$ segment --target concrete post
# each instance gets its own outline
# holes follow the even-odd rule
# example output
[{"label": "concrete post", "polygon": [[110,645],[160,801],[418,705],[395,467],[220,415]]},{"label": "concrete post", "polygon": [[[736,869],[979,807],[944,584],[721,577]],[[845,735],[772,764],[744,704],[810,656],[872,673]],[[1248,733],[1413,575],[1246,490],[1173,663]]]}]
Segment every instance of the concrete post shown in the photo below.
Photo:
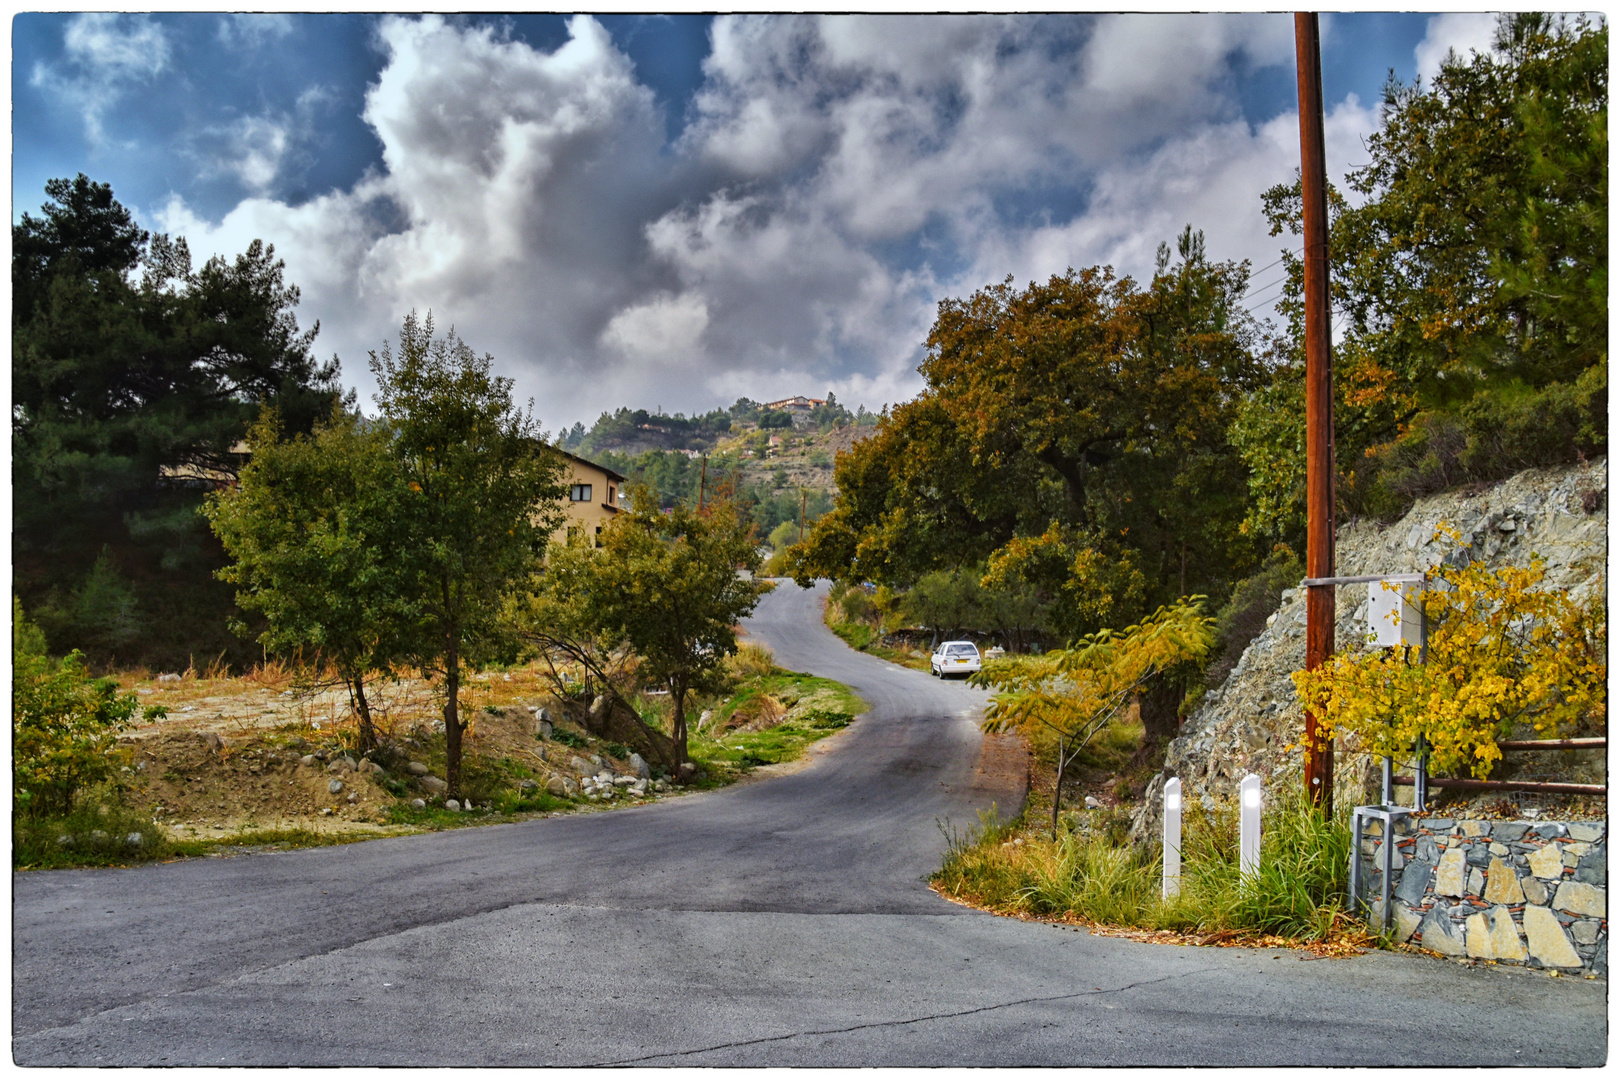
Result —
[{"label": "concrete post", "polygon": [[1260,858],[1261,836],[1262,782],[1258,775],[1251,773],[1243,778],[1240,785],[1240,875],[1247,876],[1258,872]]},{"label": "concrete post", "polygon": [[1166,898],[1179,894],[1181,870],[1182,819],[1182,784],[1178,778],[1171,778],[1165,782],[1163,793],[1163,866],[1162,893]]}]

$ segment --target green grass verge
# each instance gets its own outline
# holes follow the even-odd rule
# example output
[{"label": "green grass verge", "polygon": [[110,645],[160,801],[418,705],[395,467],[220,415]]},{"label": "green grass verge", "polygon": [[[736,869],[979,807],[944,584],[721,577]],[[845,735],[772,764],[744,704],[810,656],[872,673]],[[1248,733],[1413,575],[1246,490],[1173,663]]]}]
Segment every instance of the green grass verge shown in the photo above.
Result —
[{"label": "green grass verge", "polygon": [[1321,942],[1342,929],[1351,837],[1344,816],[1324,821],[1300,797],[1267,808],[1259,872],[1245,879],[1238,872],[1236,811],[1225,806],[1209,813],[1195,803],[1185,810],[1181,893],[1168,899],[1161,897],[1161,855],[1155,846],[1132,846],[1111,828],[1096,834],[1084,827],[1085,814],[1069,814],[1055,841],[1042,828],[1026,830],[1023,820],[1003,822],[989,816],[965,836],[947,829],[949,846],[943,865],[931,880],[942,893],[999,913],[1067,918],[1104,925],[1145,929],[1265,935]]},{"label": "green grass verge", "polygon": [[881,644],[878,635],[870,625],[863,623],[830,622],[826,624],[830,630],[853,648],[889,662],[916,670],[930,671],[928,658],[912,652],[892,648]]},{"label": "green grass verge", "polygon": [[[809,745],[842,729],[867,708],[864,702],[845,685],[822,677],[776,669],[771,674],[749,678],[738,691],[717,707],[708,729],[721,734],[715,737],[699,734],[689,739],[689,754],[706,775],[694,787],[712,787],[731,782],[755,767],[786,762],[800,757]],[[724,730],[740,712],[745,718],[757,711],[766,695],[788,708],[780,723],[757,730]]]}]

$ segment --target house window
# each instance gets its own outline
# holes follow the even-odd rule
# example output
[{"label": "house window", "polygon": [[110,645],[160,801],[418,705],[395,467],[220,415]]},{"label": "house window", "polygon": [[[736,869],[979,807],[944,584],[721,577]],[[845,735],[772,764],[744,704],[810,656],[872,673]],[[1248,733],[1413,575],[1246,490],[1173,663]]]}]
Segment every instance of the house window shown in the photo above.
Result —
[{"label": "house window", "polygon": [[576,502],[590,502],[592,495],[592,484],[573,484],[570,490],[570,500]]},{"label": "house window", "polygon": [[613,485],[609,485],[607,501],[610,506],[616,502],[616,491]]},{"label": "house window", "polygon": [[599,548],[603,546],[601,536],[603,529],[602,525],[595,528],[595,546]]}]

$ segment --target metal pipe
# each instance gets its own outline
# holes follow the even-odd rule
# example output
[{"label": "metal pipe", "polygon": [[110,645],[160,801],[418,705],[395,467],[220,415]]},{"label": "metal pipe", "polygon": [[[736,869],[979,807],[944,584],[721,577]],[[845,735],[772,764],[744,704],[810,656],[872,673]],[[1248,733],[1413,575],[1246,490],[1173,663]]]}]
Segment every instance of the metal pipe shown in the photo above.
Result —
[{"label": "metal pipe", "polygon": [[1520,740],[1500,741],[1496,743],[1498,749],[1507,751],[1606,749],[1607,737],[1592,737],[1551,740]]},{"label": "metal pipe", "polygon": [[[1329,248],[1318,18],[1313,12],[1295,14],[1296,60],[1300,118],[1306,373],[1307,573],[1311,578],[1327,578],[1335,575],[1333,395],[1329,284]],[[1325,814],[1332,811],[1333,749],[1314,711],[1305,713],[1304,770],[1308,796]],[[1313,669],[1326,661],[1334,649],[1335,595],[1332,585],[1314,585],[1307,590],[1306,669]]]},{"label": "metal pipe", "polygon": [[[1607,795],[1607,785],[1595,785],[1554,782],[1477,780],[1464,778],[1428,778],[1428,786],[1461,790],[1511,790],[1563,794]],[[1392,781],[1397,785],[1409,786],[1417,782],[1413,776],[1395,776]]]}]

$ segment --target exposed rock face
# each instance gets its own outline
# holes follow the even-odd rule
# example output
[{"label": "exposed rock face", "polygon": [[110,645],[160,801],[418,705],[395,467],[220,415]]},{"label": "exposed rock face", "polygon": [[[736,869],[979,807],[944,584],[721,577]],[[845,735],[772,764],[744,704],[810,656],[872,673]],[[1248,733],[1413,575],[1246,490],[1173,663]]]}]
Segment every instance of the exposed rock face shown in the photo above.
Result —
[{"label": "exposed rock face", "polygon": [[[1527,471],[1480,493],[1451,492],[1422,499],[1398,523],[1353,522],[1338,529],[1337,574],[1344,576],[1422,571],[1442,561],[1461,566],[1470,557],[1492,566],[1528,566],[1533,553],[1545,559],[1548,586],[1563,589],[1578,599],[1605,587],[1607,472],[1605,457],[1581,465]],[[1305,589],[1285,591],[1280,607],[1222,685],[1210,691],[1168,747],[1164,771],[1151,782],[1132,826],[1135,837],[1156,838],[1161,825],[1163,779],[1174,775],[1183,781],[1183,797],[1214,805],[1214,800],[1235,798],[1240,778],[1251,771],[1264,778],[1268,801],[1284,787],[1301,782],[1303,714],[1289,675],[1304,664]],[[1375,788],[1378,762],[1369,756],[1347,752],[1341,740],[1336,751],[1335,799],[1363,803]],[[1337,590],[1336,647],[1342,649],[1365,639],[1368,585],[1357,585]],[[1434,538],[1442,524],[1456,529],[1470,547],[1464,551],[1448,537]]]}]

